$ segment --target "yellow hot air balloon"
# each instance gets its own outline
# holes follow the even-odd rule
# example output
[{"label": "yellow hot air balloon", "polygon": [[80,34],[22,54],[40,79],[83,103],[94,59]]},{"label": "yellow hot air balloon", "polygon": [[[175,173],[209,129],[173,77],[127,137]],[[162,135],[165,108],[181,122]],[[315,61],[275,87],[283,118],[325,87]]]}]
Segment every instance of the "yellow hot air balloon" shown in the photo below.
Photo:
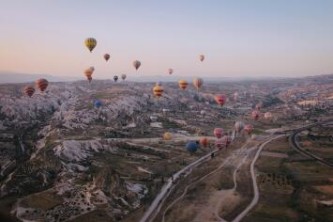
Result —
[{"label": "yellow hot air balloon", "polygon": [[185,90],[186,89],[188,84],[187,81],[183,80],[179,80],[178,83],[179,87],[183,90]]},{"label": "yellow hot air balloon", "polygon": [[166,140],[171,140],[172,138],[172,134],[169,132],[165,132],[163,135],[163,139]]},{"label": "yellow hot air balloon", "polygon": [[203,80],[200,78],[196,78],[193,80],[193,84],[196,88],[198,90],[202,87],[203,83]]},{"label": "yellow hot air balloon", "polygon": [[164,90],[163,89],[160,85],[155,85],[153,88],[153,92],[154,96],[158,97],[158,98],[162,96]]},{"label": "yellow hot air balloon", "polygon": [[97,43],[96,39],[92,38],[87,38],[84,43],[85,43],[85,46],[90,50],[88,51],[92,52],[92,50],[96,47]]}]

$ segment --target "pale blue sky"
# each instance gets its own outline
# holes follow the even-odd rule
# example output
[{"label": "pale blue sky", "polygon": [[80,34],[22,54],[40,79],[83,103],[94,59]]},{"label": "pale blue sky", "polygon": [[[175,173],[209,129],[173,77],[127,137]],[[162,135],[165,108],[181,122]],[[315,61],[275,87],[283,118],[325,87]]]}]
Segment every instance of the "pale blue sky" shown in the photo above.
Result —
[{"label": "pale blue sky", "polygon": [[[174,0],[162,1],[144,0],[140,1],[120,0],[89,1],[69,0],[1,0],[0,17],[0,70],[31,73],[45,73],[54,75],[81,76],[85,68],[95,65],[94,78],[110,78],[115,74],[124,73],[136,75],[166,75],[168,67],[175,69],[173,75],[186,76],[219,76],[223,77],[236,76],[300,76],[333,73],[333,0],[199,0]],[[98,44],[92,54],[83,45],[84,39],[91,36],[97,38]],[[136,59],[142,61],[142,66],[136,74],[131,62]],[[105,52],[111,53],[111,58],[107,64],[102,57]],[[206,55],[205,63],[200,63],[197,56],[202,53]]]}]

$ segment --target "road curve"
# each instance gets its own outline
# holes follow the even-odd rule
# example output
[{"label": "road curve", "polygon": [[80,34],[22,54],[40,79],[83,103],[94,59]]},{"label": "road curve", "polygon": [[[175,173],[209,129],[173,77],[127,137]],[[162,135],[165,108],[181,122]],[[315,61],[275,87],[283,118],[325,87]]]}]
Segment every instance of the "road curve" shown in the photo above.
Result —
[{"label": "road curve", "polygon": [[262,144],[261,145],[258,150],[252,162],[250,167],[251,175],[252,180],[253,184],[254,195],[252,200],[250,204],[234,219],[233,218],[232,222],[237,222],[241,221],[258,202],[259,198],[259,191],[256,179],[255,171],[254,170],[254,166],[260,154],[260,153],[265,146],[273,140],[285,136],[283,135],[279,135],[268,140]]}]

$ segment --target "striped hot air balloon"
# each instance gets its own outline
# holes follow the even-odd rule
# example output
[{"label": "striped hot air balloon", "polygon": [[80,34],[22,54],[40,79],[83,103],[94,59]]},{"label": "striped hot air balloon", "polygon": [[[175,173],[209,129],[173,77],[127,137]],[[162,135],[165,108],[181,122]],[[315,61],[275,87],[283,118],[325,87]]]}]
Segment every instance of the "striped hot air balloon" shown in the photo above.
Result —
[{"label": "striped hot air balloon", "polygon": [[86,47],[88,48],[91,53],[96,46],[97,44],[97,42],[95,38],[90,38],[92,37],[85,39],[85,43],[84,41]]},{"label": "striped hot air balloon", "polygon": [[24,93],[30,97],[32,97],[32,96],[35,92],[35,88],[32,86],[26,86],[23,91],[24,91]]},{"label": "striped hot air balloon", "polygon": [[41,91],[44,92],[48,86],[48,81],[45,79],[38,79],[35,83],[37,88]]}]

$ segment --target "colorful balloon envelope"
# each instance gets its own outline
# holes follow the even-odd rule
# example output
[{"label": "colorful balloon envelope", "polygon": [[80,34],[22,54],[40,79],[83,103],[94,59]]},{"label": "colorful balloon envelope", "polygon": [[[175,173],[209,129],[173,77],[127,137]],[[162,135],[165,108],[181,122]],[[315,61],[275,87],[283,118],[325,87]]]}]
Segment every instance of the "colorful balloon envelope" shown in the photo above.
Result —
[{"label": "colorful balloon envelope", "polygon": [[179,80],[178,82],[178,86],[179,84],[180,89],[185,90],[186,89],[188,85],[187,81],[183,80]]},{"label": "colorful balloon envelope", "polygon": [[44,92],[48,86],[48,81],[45,79],[38,79],[35,83],[37,88],[41,91]]},{"label": "colorful balloon envelope", "polygon": [[163,139],[166,140],[171,140],[172,138],[172,134],[168,132],[165,132],[163,135]]},{"label": "colorful balloon envelope", "polygon": [[26,86],[23,91],[24,91],[24,92],[27,96],[32,97],[32,96],[35,92],[35,88],[32,86]]},{"label": "colorful balloon envelope", "polygon": [[91,67],[87,69],[84,71],[84,73],[87,78],[90,83],[92,79],[92,75],[94,71],[94,68]]},{"label": "colorful balloon envelope", "polygon": [[221,106],[223,106],[225,104],[226,100],[226,96],[224,95],[216,95],[214,98],[217,104]]},{"label": "colorful balloon envelope", "polygon": [[217,138],[221,138],[223,135],[224,130],[221,128],[215,128],[213,134],[214,132],[214,136]]},{"label": "colorful balloon envelope", "polygon": [[209,143],[209,140],[205,137],[204,137],[200,139],[200,143],[203,147],[207,147]]},{"label": "colorful balloon envelope", "polygon": [[251,115],[254,120],[258,120],[260,116],[260,112],[257,110],[253,110],[255,111],[252,111]]},{"label": "colorful balloon envelope", "polygon": [[248,124],[244,126],[244,130],[247,134],[251,134],[253,130],[253,126],[250,124]]},{"label": "colorful balloon envelope", "polygon": [[137,60],[136,59],[133,63],[133,67],[134,66],[137,71],[141,65],[141,62]]},{"label": "colorful balloon envelope", "polygon": [[194,141],[189,141],[186,145],[186,150],[190,152],[191,153],[195,153],[197,151],[198,147],[198,143]]},{"label": "colorful balloon envelope", "polygon": [[198,91],[202,86],[203,84],[203,80],[200,78],[196,78],[193,80],[193,84]]},{"label": "colorful balloon envelope", "polygon": [[105,54],[103,55],[105,56],[103,56],[106,61],[108,61],[110,59],[110,55],[107,53]]},{"label": "colorful balloon envelope", "polygon": [[92,38],[87,38],[84,43],[85,43],[85,45],[89,50],[91,53],[95,47],[96,47],[97,43],[96,39]]},{"label": "colorful balloon envelope", "polygon": [[220,138],[216,140],[215,143],[215,147],[220,150],[224,148],[225,146],[225,145],[224,141]]},{"label": "colorful balloon envelope", "polygon": [[102,106],[102,102],[99,100],[95,100],[94,103],[94,107],[96,108],[100,108]]},{"label": "colorful balloon envelope", "polygon": [[244,123],[241,121],[236,121],[235,125],[234,126],[236,132],[241,132],[239,131],[243,130],[244,126]]},{"label": "colorful balloon envelope", "polygon": [[267,119],[272,119],[273,116],[271,112],[267,112],[264,114],[264,118]]},{"label": "colorful balloon envelope", "polygon": [[153,92],[154,96],[159,97],[157,98],[161,97],[164,91],[162,87],[159,85],[155,85],[153,88]]}]

